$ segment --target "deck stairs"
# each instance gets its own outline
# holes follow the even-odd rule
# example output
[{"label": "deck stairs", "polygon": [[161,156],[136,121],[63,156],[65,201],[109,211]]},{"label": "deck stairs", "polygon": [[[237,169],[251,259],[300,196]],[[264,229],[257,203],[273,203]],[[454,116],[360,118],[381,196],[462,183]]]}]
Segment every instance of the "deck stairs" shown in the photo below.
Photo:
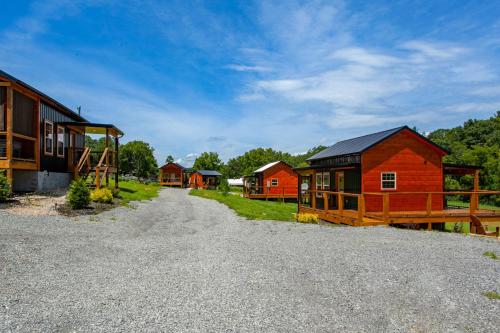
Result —
[{"label": "deck stairs", "polygon": [[89,187],[94,188],[100,188],[104,182],[109,173],[111,166],[109,163],[109,149],[105,148],[96,165],[92,163],[91,154],[92,152],[90,148],[86,147],[83,152],[81,157],[78,163],[75,168],[74,174],[75,178],[82,178],[87,181]]}]

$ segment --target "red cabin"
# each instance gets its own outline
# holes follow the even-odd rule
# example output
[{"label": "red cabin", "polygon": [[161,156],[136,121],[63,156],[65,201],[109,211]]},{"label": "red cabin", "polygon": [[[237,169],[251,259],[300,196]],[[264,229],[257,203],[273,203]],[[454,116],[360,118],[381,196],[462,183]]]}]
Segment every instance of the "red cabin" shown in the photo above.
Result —
[{"label": "red cabin", "polygon": [[296,199],[298,194],[298,175],[289,164],[282,161],[274,161],[276,162],[269,163],[254,171],[252,175],[244,177],[244,196],[252,199],[273,198],[285,199],[287,198]]},{"label": "red cabin", "polygon": [[[429,229],[432,223],[451,222],[471,222],[471,216],[479,217],[484,221],[500,221],[500,214],[478,210],[478,198],[482,195],[490,195],[494,192],[479,191],[479,171],[477,167],[442,164],[442,159],[448,152],[407,126],[403,126],[389,130],[371,134],[339,142],[308,159],[310,166],[298,169],[301,189],[299,196],[299,212],[316,213],[324,220],[355,225],[365,225],[407,223],[428,223]],[[472,174],[475,178],[473,191],[457,193],[444,192],[444,174]],[[449,195],[469,197],[471,207],[465,210],[447,209],[446,200]]]},{"label": "red cabin", "polygon": [[160,167],[159,178],[159,182],[161,186],[185,187],[189,175],[188,174],[186,168],[174,162],[170,162]]},{"label": "red cabin", "polygon": [[192,173],[189,179],[189,187],[197,189],[216,189],[219,184],[220,184],[220,180],[222,176],[219,172],[212,170],[199,170],[193,173]]}]

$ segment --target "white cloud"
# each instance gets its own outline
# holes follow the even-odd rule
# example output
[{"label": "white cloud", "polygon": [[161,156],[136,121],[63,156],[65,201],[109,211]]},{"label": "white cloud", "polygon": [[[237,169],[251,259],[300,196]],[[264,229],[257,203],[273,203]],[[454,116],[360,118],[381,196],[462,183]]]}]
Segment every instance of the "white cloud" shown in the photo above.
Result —
[{"label": "white cloud", "polygon": [[230,64],[225,67],[239,72],[268,72],[272,70],[271,68],[263,66],[254,66],[242,65],[234,64]]},{"label": "white cloud", "polygon": [[484,86],[470,90],[470,94],[475,95],[489,97],[496,97],[500,96],[500,85],[487,85],[489,86]]},{"label": "white cloud", "polygon": [[400,45],[401,48],[414,51],[429,58],[436,59],[450,59],[467,52],[467,48],[462,47],[444,43],[435,43],[425,41],[417,40],[405,42]]},{"label": "white cloud", "polygon": [[331,56],[332,59],[338,59],[363,65],[377,67],[386,67],[401,62],[398,58],[391,56],[379,53],[369,51],[365,49],[358,47],[351,47],[349,48],[345,48],[335,51]]}]

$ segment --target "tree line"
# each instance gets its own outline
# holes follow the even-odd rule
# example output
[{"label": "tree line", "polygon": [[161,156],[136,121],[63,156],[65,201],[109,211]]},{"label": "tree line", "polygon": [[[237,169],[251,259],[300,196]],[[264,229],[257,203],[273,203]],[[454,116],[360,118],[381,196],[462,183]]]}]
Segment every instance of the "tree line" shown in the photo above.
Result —
[{"label": "tree line", "polygon": [[[459,164],[467,164],[481,166],[481,182],[483,189],[500,189],[500,110],[494,115],[488,119],[480,120],[472,119],[467,121],[461,126],[449,129],[439,129],[429,133],[428,138],[444,148],[450,150],[450,154],[444,158],[444,162]],[[307,166],[306,159],[327,147],[318,145],[301,154],[292,154],[269,148],[259,148],[253,149],[239,156],[230,159],[224,164],[217,152],[204,152],[196,158],[193,168],[199,170],[203,169],[220,171],[226,178],[238,178],[250,174],[256,169],[268,163],[279,160],[283,161],[295,167]],[[121,173],[135,176],[141,178],[151,178],[158,174],[158,164],[154,156],[154,148],[144,141],[132,141],[120,146],[119,160]],[[446,178],[446,186],[448,190],[468,189],[472,188],[472,179],[469,175],[457,178]],[[86,140],[87,146],[98,151],[104,149],[105,144],[104,137],[96,141],[87,135]],[[168,155],[165,162],[173,162],[175,157]]]}]

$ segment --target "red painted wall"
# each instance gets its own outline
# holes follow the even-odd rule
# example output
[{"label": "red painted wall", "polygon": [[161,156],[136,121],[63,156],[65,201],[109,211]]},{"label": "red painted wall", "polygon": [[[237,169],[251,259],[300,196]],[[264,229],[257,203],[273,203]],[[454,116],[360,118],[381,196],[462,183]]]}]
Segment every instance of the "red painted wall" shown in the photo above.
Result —
[{"label": "red painted wall", "polygon": [[181,178],[182,169],[177,165],[172,163],[171,163],[161,167],[161,171],[162,170],[164,176],[168,174],[175,173],[177,178]]},{"label": "red painted wall", "polygon": [[197,188],[202,188],[204,185],[203,181],[203,177],[201,174],[197,173],[193,173],[190,177],[189,179],[189,183],[190,187]]},{"label": "red painted wall", "polygon": [[[362,192],[439,192],[443,190],[442,152],[435,147],[413,133],[405,130],[378,144],[362,154]],[[398,211],[426,210],[426,195],[390,195],[390,211]],[[397,190],[381,190],[381,172],[396,172],[397,184]],[[382,211],[382,197],[367,195],[365,198],[367,211]],[[438,210],[443,208],[443,201],[442,196],[434,195],[433,199],[432,208]]]},{"label": "red painted wall", "polygon": [[[282,194],[284,189],[285,194],[298,194],[298,175],[288,164],[281,162],[264,171],[262,177],[262,186],[264,186],[264,193],[275,194]],[[276,187],[271,186],[268,191],[267,185],[267,181],[271,184],[271,179],[276,178],[278,179],[278,186]]]}]

